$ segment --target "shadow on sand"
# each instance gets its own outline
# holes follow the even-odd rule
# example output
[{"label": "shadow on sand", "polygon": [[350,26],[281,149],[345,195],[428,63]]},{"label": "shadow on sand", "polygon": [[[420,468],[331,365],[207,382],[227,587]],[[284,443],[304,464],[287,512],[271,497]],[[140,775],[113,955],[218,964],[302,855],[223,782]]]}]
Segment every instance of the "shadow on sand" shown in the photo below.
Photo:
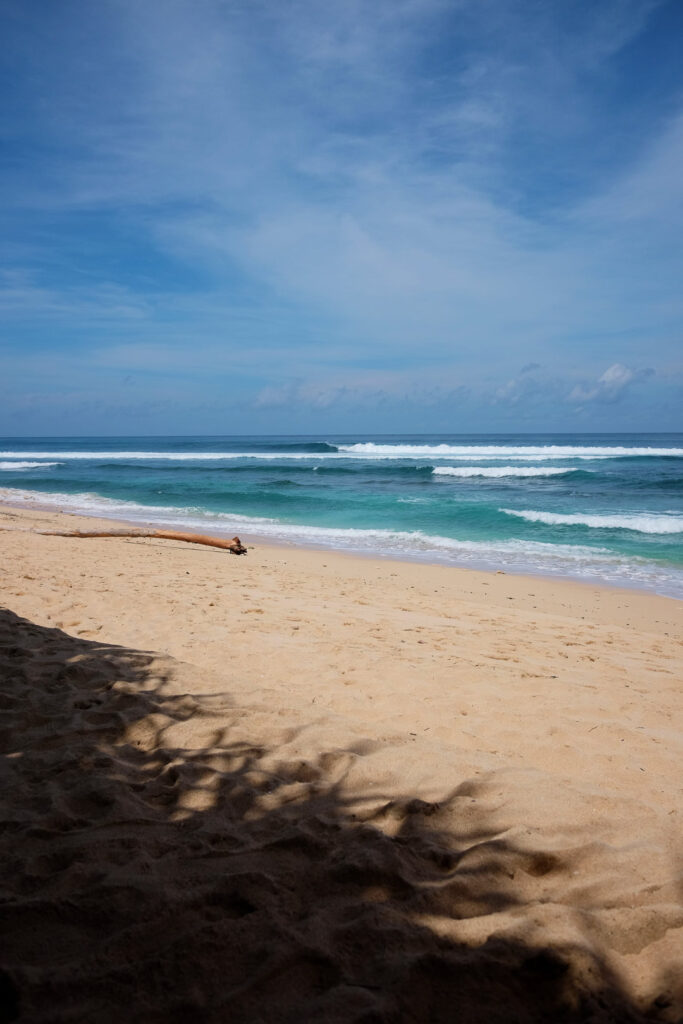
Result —
[{"label": "shadow on sand", "polygon": [[[177,667],[160,657],[73,638],[2,611],[0,615],[0,696],[3,760],[1,832],[0,1020],[28,1022],[302,1022],[544,1022],[668,1020],[666,998],[645,1009],[632,1005],[600,957],[563,948],[538,948],[500,938],[471,949],[441,936],[425,920],[466,919],[523,903],[515,888],[515,867],[540,874],[553,868],[543,853],[535,860],[494,835],[485,820],[468,820],[460,835],[440,828],[443,807],[415,799],[390,800],[359,815],[357,795],[351,810],[335,752],[321,752],[315,762],[277,762],[277,751],[255,743],[246,718],[232,715],[229,694],[199,699],[190,695],[191,670],[184,666],[185,694],[174,676]],[[174,730],[201,715],[214,719],[210,743],[173,745]]]}]

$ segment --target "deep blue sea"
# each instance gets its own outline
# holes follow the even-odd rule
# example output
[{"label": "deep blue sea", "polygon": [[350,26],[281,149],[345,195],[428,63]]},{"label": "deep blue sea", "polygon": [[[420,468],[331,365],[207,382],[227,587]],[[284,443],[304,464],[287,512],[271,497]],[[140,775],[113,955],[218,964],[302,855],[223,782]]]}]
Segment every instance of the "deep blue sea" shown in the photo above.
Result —
[{"label": "deep blue sea", "polygon": [[257,543],[259,539],[472,567],[564,576],[648,589],[683,598],[683,434],[662,434],[302,436],[63,438],[0,438],[0,500],[39,504],[129,521],[168,524],[241,537]]}]

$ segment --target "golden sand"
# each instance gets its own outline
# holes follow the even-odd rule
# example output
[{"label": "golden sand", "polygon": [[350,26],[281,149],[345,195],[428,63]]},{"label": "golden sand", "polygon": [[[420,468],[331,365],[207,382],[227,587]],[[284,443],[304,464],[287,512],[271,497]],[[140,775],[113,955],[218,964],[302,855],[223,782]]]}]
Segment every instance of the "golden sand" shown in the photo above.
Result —
[{"label": "golden sand", "polygon": [[40,537],[30,530],[94,526],[97,521],[5,506],[0,517],[0,699],[3,715],[2,939],[0,993],[18,1021],[430,1021],[679,1020],[683,1014],[683,603],[649,594],[553,580],[358,558],[327,552],[256,546],[243,558],[165,540]]}]

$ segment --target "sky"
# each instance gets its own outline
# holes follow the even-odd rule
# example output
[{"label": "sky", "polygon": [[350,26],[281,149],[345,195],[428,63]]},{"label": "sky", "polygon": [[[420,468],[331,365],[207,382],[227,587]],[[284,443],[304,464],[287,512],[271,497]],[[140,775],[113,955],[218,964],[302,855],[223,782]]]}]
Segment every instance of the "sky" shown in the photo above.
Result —
[{"label": "sky", "polygon": [[194,0],[3,0],[0,4],[0,238],[0,435],[169,434],[683,430],[683,6],[679,0]]}]

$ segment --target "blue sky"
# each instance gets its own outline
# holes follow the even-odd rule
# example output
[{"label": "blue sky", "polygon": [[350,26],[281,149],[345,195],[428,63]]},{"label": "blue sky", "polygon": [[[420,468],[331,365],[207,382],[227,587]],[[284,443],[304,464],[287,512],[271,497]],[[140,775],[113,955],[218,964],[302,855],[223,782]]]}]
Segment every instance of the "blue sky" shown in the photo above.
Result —
[{"label": "blue sky", "polygon": [[2,133],[0,315],[0,432],[7,435],[362,431],[683,430],[683,4],[678,0],[284,0],[5,0],[0,8]]}]

